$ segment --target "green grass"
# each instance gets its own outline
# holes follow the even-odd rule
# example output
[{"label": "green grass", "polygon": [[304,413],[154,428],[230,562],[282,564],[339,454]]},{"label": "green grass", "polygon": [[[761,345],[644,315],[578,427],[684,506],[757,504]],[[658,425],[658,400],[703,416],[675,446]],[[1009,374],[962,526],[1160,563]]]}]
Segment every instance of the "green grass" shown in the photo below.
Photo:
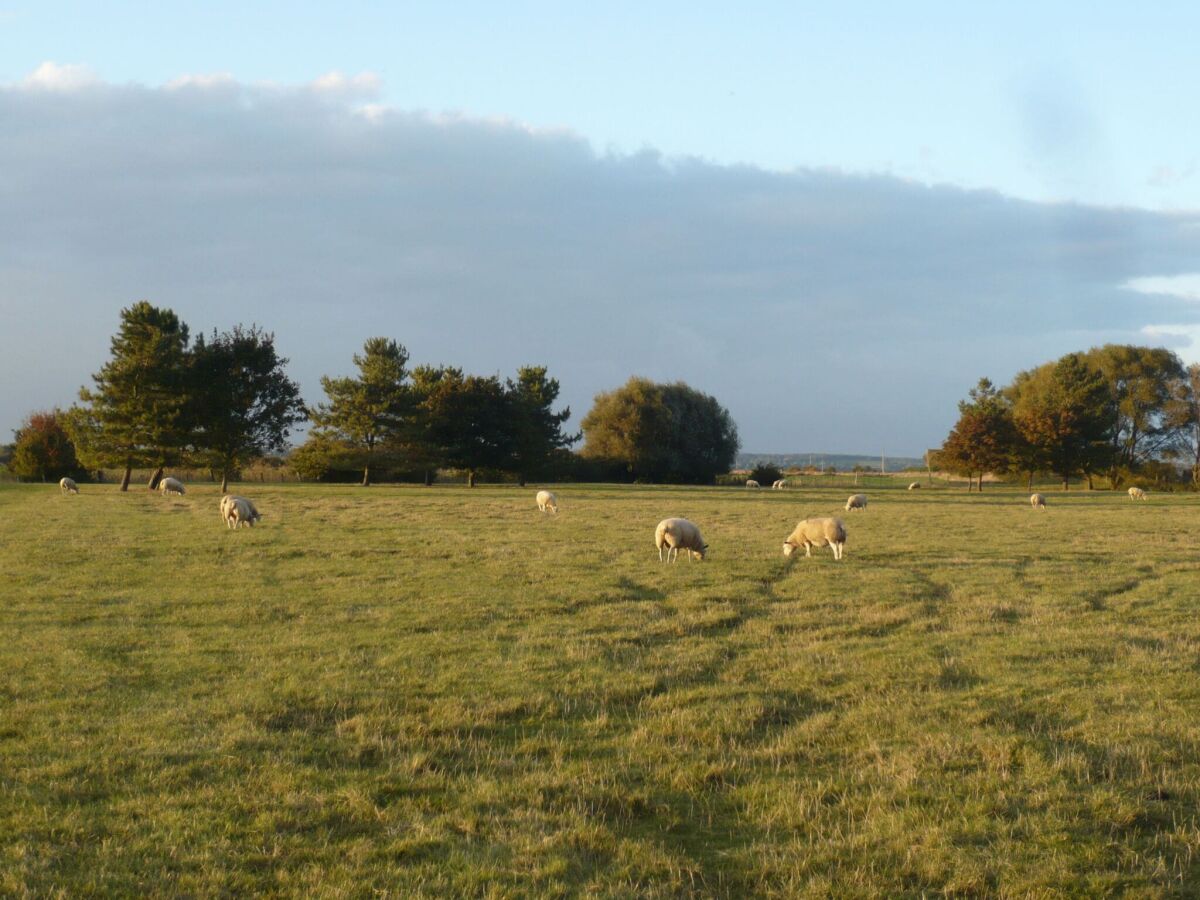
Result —
[{"label": "green grass", "polygon": [[[244,486],[266,517],[261,527],[228,532],[219,520],[217,490],[195,485],[183,499],[83,485],[81,496],[61,497],[56,487],[0,485],[0,895],[572,896],[924,896],[1185,895],[1200,893],[1200,497],[1155,495],[1138,505],[1122,494],[1049,493],[1046,513],[1029,509],[1024,492],[872,489],[869,510],[842,514],[845,489],[749,490],[561,486],[559,517],[538,514],[532,488]],[[838,511],[850,531],[843,563],[825,551],[785,564],[780,545],[799,517]],[[693,518],[712,547],[706,563],[658,564],[653,526],[669,514]]]}]

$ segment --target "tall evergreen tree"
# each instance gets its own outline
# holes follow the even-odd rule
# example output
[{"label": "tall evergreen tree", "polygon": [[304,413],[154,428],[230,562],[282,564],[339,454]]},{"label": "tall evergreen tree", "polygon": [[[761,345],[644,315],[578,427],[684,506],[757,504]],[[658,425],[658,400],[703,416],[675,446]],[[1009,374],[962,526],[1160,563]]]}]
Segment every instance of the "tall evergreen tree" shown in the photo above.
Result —
[{"label": "tall evergreen tree", "polygon": [[221,491],[227,492],[230,473],[254,458],[285,448],[290,427],[307,418],[298,385],[286,376],[284,368],[288,360],[277,356],[272,335],[253,327],[247,330],[238,325],[232,331],[218,334],[215,330],[208,341],[200,334],[190,354],[190,404],[187,417],[192,428],[192,442],[199,457],[221,473]]},{"label": "tall evergreen tree", "polygon": [[506,384],[510,407],[514,457],[512,465],[522,486],[537,473],[545,469],[555,451],[566,448],[579,439],[580,433],[565,434],[562,427],[570,417],[569,406],[556,413],[551,409],[560,392],[559,380],[547,377],[547,368],[528,366],[519,369],[516,381],[509,379]]},{"label": "tall evergreen tree", "polygon": [[362,355],[355,354],[353,360],[359,371],[358,377],[331,378],[322,376],[321,383],[329,401],[308,412],[323,436],[346,442],[360,451],[363,471],[362,486],[370,485],[371,469],[377,447],[401,435],[413,408],[413,397],[408,382],[408,353],[404,346],[388,338],[377,337],[366,340]]},{"label": "tall evergreen tree", "polygon": [[142,301],[122,311],[120,328],[111,341],[111,358],[93,378],[95,389],[80,389],[80,398],[84,405],[73,408],[67,418],[68,428],[82,462],[89,468],[115,466],[124,469],[120,490],[127,490],[134,465],[156,465],[160,468],[179,459],[186,441],[184,409],[187,402],[185,357],[188,341],[188,328],[173,311]]},{"label": "tall evergreen tree", "polygon": [[469,486],[474,487],[479,469],[485,468],[506,468],[512,461],[514,442],[510,398],[497,376],[464,376],[460,369],[435,370],[439,376],[428,382],[422,403],[424,418],[424,431],[422,442],[442,465],[467,470]]}]

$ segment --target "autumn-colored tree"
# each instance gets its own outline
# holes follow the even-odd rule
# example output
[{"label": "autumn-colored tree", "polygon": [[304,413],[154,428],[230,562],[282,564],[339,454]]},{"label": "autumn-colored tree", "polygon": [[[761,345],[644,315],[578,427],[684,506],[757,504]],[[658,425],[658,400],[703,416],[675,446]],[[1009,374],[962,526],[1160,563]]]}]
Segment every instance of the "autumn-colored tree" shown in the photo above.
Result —
[{"label": "autumn-colored tree", "polygon": [[8,468],[18,477],[42,481],[56,481],[65,476],[81,480],[83,472],[77,458],[74,445],[63,425],[64,415],[61,410],[32,412],[14,433],[14,442]]},{"label": "autumn-colored tree", "polygon": [[959,418],[937,455],[941,465],[953,472],[968,476],[968,491],[976,481],[981,492],[984,474],[1005,472],[1010,468],[1017,439],[1011,408],[1006,398],[986,377],[969,391],[968,399],[959,403]]}]

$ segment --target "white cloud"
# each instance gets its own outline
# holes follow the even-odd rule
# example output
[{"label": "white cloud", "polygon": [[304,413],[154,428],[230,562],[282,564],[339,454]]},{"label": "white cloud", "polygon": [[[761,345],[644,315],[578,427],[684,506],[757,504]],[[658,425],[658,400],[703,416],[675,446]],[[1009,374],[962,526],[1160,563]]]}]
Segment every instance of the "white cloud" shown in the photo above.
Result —
[{"label": "white cloud", "polygon": [[1188,273],[1171,276],[1151,276],[1134,278],[1127,281],[1125,286],[1129,289],[1142,294],[1170,296],[1190,300],[1200,300],[1200,273]]},{"label": "white cloud", "polygon": [[369,72],[363,72],[352,76],[348,76],[340,71],[334,70],[319,76],[310,83],[311,87],[318,92],[343,95],[364,96],[378,96],[381,86],[381,80],[377,74]]},{"label": "white cloud", "polygon": [[233,74],[226,72],[191,74],[177,77],[165,83],[165,88],[169,90],[194,89],[201,90],[224,89],[232,88],[238,86]]},{"label": "white cloud", "polygon": [[101,83],[96,73],[87,66],[74,64],[61,65],[51,61],[44,61],[20,82],[20,87],[30,90],[68,92],[96,86]]}]

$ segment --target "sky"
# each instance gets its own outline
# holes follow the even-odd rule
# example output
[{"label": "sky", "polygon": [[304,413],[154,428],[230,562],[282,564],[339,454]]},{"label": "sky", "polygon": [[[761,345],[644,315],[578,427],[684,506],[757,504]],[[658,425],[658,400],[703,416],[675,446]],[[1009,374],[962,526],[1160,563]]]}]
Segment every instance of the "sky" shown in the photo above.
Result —
[{"label": "sky", "polygon": [[7,436],[30,410],[69,403],[105,361],[121,308],[141,299],[175,309],[195,332],[255,322],[273,332],[309,402],[320,401],[319,376],[352,372],[351,355],[375,333],[401,340],[415,360],[510,376],[520,364],[547,364],[578,424],[595,394],[636,375],[691,382],[730,408],[748,451],[918,454],[942,440],[966,391],[983,375],[999,382],[1059,355],[1110,341],[1172,346],[1186,361],[1200,361],[1200,58],[1189,44],[1200,28],[1200,10],[1178,2],[1114,11],[1080,3],[1009,3],[990,11],[944,3],[750,4],[395,4],[341,3],[323,13],[281,3],[0,3],[0,376],[0,435]]}]

